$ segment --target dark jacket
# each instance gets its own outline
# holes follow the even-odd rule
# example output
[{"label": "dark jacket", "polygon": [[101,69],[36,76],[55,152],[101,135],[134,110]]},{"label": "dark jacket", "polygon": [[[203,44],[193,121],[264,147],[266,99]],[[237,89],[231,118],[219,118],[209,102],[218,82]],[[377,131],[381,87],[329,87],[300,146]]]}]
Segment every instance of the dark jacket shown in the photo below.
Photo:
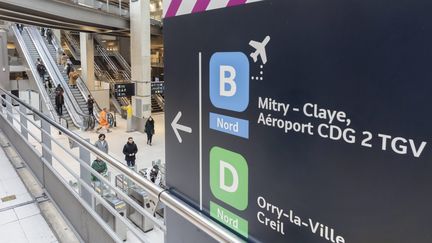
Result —
[{"label": "dark jacket", "polygon": [[40,75],[44,75],[46,73],[46,69],[44,65],[42,64],[38,64],[37,66],[37,70]]},{"label": "dark jacket", "polygon": [[56,94],[55,101],[56,106],[62,106],[64,103],[64,98],[63,94],[58,94],[57,96]]},{"label": "dark jacket", "polygon": [[[136,157],[136,153],[138,152],[138,149],[135,143],[134,142],[132,143],[127,142],[124,146],[123,151],[124,156],[125,154],[125,160],[128,161],[135,161]],[[134,155],[131,155],[132,154]]]},{"label": "dark jacket", "polygon": [[69,75],[72,70],[72,66],[69,64],[67,64],[66,73],[69,78]]},{"label": "dark jacket", "polygon": [[94,99],[91,98],[87,100],[87,106],[89,109],[93,109],[94,105]]},{"label": "dark jacket", "polygon": [[147,120],[146,124],[145,125],[145,131],[148,135],[149,134],[153,135],[155,131],[154,128],[154,120]]},{"label": "dark jacket", "polygon": [[[100,174],[105,173],[107,170],[107,166],[105,162],[95,159],[97,160],[94,160],[91,166],[94,170],[95,170]],[[99,181],[99,179],[95,176],[92,173],[91,176],[91,180],[94,181]]]},{"label": "dark jacket", "polygon": [[56,94],[61,94],[59,93],[64,92],[63,88],[61,86],[57,86],[55,90]]}]

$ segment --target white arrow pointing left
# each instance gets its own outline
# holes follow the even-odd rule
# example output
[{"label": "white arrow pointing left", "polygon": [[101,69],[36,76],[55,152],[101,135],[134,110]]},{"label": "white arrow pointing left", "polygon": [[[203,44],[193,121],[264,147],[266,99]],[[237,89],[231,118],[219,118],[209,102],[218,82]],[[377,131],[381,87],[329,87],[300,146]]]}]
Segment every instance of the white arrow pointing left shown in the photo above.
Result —
[{"label": "white arrow pointing left", "polygon": [[179,130],[189,133],[192,133],[192,128],[179,124],[178,123],[178,122],[182,115],[182,113],[183,112],[179,111],[172,122],[171,125],[177,138],[180,144],[181,142],[182,144],[182,139],[178,131]]}]

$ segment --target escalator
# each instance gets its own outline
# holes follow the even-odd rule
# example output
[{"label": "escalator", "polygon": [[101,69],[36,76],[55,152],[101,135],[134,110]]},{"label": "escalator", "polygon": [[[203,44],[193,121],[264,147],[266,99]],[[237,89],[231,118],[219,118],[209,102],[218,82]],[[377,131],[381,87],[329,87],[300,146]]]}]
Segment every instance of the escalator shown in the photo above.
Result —
[{"label": "escalator", "polygon": [[[86,99],[83,95],[83,93],[78,87],[70,87],[69,85],[69,87],[74,98],[77,102],[81,110],[84,114],[88,114],[88,109]],[[58,58],[56,57],[57,49],[61,47],[58,45],[55,46],[56,41],[54,38],[51,45],[44,38],[44,41],[53,59],[55,60]],[[66,71],[63,66],[63,65],[57,63],[57,66],[64,80],[68,80],[69,78]]]},{"label": "escalator", "polygon": [[[113,105],[119,113],[123,113],[120,106],[126,106],[132,102],[127,98],[115,98],[113,90],[114,84],[119,83],[131,82],[131,67],[127,62],[117,51],[109,52],[104,48],[101,40],[96,36],[94,37],[95,51],[94,63],[95,67],[95,76],[99,79],[110,83],[111,93],[111,100]],[[67,47],[68,46],[76,52],[79,52],[79,37],[70,33],[70,32],[63,31]],[[152,94],[151,99],[152,113],[163,112],[164,108],[163,102],[163,97]],[[75,53],[74,57],[78,55]]]},{"label": "escalator", "polygon": [[[131,82],[131,68],[127,61],[122,57],[118,51],[111,51],[109,52],[103,47],[102,42],[99,37],[95,37],[95,47],[99,55],[99,62],[102,64],[107,64],[104,67],[111,72],[113,72],[116,80],[119,80],[123,82]],[[164,112],[163,97],[153,94],[151,96],[151,105],[152,113]]]},{"label": "escalator", "polygon": [[44,106],[42,107],[43,111],[45,108],[45,113],[49,115],[49,117],[56,121],[60,119],[55,110],[55,103],[50,98],[49,92],[45,89],[44,82],[40,76],[35,65],[37,57],[33,57],[37,52],[27,32],[23,31],[22,35],[15,25],[11,25],[10,29],[13,34],[14,41],[17,49],[19,53],[24,59],[27,63],[28,70],[27,73],[28,76],[33,78],[37,87],[39,91],[40,97]]},{"label": "escalator", "polygon": [[[21,34],[16,28],[12,27],[12,29],[17,39],[21,39],[23,41],[16,41],[22,51],[28,53],[28,55],[24,55],[29,66],[35,66],[36,59],[40,58],[44,65],[47,71],[47,74],[55,87],[59,85],[64,89],[64,95],[65,107],[62,118],[66,120],[68,127],[84,128],[85,120],[89,116],[83,113],[73,95],[71,90],[67,84],[66,77],[60,70],[55,60],[55,50],[54,53],[54,58],[51,54],[48,47],[36,28],[27,26]],[[54,101],[55,97],[54,91],[50,93],[45,90],[43,81],[37,72],[32,71],[31,74],[37,83],[41,95],[46,103],[49,103],[50,108],[56,106]],[[59,119],[58,115],[56,120]]]},{"label": "escalator", "polygon": [[[113,70],[109,69],[102,70],[101,66],[105,67],[109,64],[105,60],[105,59],[99,56],[95,56],[94,61],[94,65],[95,77],[99,80],[109,83],[110,87],[110,100],[112,104],[118,113],[122,114],[124,112],[121,108],[121,106],[126,106],[131,102],[126,98],[116,98],[114,94],[114,85],[116,81],[114,77],[115,72]],[[66,46],[73,49],[76,53],[80,53],[79,37],[71,33],[66,31],[62,31],[64,38]]]}]

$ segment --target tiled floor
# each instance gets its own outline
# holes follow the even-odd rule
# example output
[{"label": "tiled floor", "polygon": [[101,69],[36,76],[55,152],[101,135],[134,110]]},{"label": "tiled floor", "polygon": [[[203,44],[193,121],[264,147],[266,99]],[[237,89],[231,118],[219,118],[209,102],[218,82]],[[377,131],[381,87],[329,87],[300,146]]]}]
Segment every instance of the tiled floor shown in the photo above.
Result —
[{"label": "tiled floor", "polygon": [[7,158],[2,148],[0,148],[0,199],[9,196],[16,198],[9,201],[4,202],[0,200],[0,243],[45,243],[58,242],[45,220],[42,216],[39,209],[27,191],[23,183]]}]

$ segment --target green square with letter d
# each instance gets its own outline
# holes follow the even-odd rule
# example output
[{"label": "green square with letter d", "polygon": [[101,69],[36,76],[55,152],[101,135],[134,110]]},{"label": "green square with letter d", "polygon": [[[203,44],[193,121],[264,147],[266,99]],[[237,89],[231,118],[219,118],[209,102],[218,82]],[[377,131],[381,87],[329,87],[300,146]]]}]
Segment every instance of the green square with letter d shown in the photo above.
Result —
[{"label": "green square with letter d", "polygon": [[248,205],[248,165],[246,159],[240,154],[215,146],[210,151],[210,185],[212,193],[216,198],[238,210],[244,211]]}]

